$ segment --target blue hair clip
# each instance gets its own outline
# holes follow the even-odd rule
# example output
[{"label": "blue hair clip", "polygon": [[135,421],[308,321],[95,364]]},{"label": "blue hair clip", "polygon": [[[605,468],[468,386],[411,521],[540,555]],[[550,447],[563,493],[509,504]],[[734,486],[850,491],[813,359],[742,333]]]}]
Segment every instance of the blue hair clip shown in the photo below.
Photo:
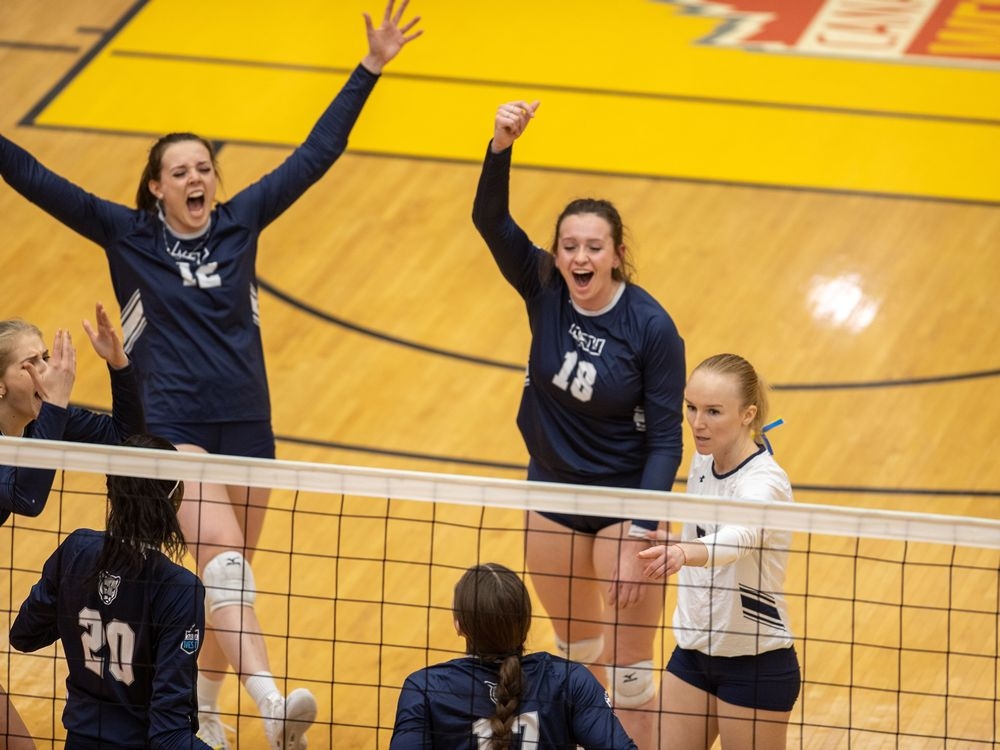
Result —
[{"label": "blue hair clip", "polygon": [[764,426],[761,430],[761,437],[767,450],[770,455],[774,454],[772,447],[765,434],[770,430],[784,424],[783,419],[780,418]]}]

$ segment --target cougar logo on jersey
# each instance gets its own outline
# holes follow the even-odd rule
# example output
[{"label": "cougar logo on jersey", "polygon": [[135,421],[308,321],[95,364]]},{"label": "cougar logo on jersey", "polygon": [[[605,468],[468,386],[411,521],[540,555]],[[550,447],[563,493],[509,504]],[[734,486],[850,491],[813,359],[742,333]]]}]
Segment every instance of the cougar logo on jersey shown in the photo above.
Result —
[{"label": "cougar logo on jersey", "polygon": [[586,352],[599,357],[606,343],[606,339],[596,337],[583,331],[577,323],[570,326],[569,333],[572,338],[576,341],[579,348]]},{"label": "cougar logo on jersey", "polygon": [[181,650],[188,654],[194,655],[199,650],[200,644],[200,630],[193,626],[186,630],[185,634],[180,646]]},{"label": "cougar logo on jersey", "polygon": [[882,0],[695,0],[660,0],[680,7],[688,14],[720,19],[719,25],[702,43],[717,46],[742,48],[757,51],[953,65],[960,60],[979,68],[1000,66],[1000,4],[964,0],[907,0],[903,2],[886,2]]},{"label": "cougar logo on jersey", "polygon": [[121,577],[110,574],[106,571],[102,571],[99,580],[99,594],[104,604],[109,605],[113,603],[117,596],[121,580]]}]

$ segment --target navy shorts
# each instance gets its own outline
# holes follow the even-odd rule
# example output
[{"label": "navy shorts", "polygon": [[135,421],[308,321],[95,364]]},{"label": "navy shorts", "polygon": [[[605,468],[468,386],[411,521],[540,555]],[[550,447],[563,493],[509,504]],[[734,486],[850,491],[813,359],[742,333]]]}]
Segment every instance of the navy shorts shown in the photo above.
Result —
[{"label": "navy shorts", "polygon": [[799,694],[801,682],[799,665],[794,647],[765,652],[760,654],[730,657],[710,656],[697,651],[675,647],[666,668],[673,675],[731,705],[770,711],[783,712],[791,711]]},{"label": "navy shorts", "polygon": [[[532,460],[528,468],[527,480],[569,484],[583,484],[592,486],[628,488],[638,488],[641,481],[641,473],[630,475],[593,478],[574,478],[557,474],[540,467]],[[570,514],[541,512],[540,515],[576,532],[593,535],[608,527],[621,523],[630,519]],[[658,527],[658,521],[634,519],[630,522],[652,531]]]},{"label": "navy shorts", "polygon": [[147,423],[147,430],[151,433],[167,439],[174,444],[193,444],[212,454],[259,458],[275,458],[275,440],[273,430],[269,420],[245,422],[203,423]]}]

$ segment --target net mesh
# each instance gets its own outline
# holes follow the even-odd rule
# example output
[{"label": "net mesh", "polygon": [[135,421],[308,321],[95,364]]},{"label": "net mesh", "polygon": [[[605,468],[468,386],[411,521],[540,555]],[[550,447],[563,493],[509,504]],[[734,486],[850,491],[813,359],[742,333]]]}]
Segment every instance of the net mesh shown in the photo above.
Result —
[{"label": "net mesh", "polygon": [[[803,504],[771,504],[697,498],[681,494],[545,485],[499,479],[212,456],[1,438],[0,463],[59,469],[47,509],[37,518],[12,517],[1,530],[4,608],[8,626],[46,559],[65,536],[78,527],[104,528],[104,475],[109,473],[271,488],[267,522],[253,562],[258,589],[257,605],[274,673],[282,688],[308,687],[317,697],[320,716],[308,735],[311,748],[388,748],[399,687],[410,671],[460,654],[464,644],[455,634],[451,607],[454,584],[465,569],[478,562],[499,562],[524,574],[524,509],[631,518],[669,518],[673,522],[730,523],[792,532],[786,593],[804,683],[788,727],[789,748],[977,748],[994,746],[998,719],[1000,588],[1000,524],[994,520]],[[58,645],[32,654],[5,653],[1,679],[40,747],[62,747],[65,665]],[[230,676],[220,699],[224,722],[232,726],[231,747],[262,747],[264,737],[256,707]],[[674,645],[670,624],[676,587],[666,586],[665,625],[657,629],[656,664],[662,666]],[[554,651],[552,630],[538,601],[528,649]]]}]

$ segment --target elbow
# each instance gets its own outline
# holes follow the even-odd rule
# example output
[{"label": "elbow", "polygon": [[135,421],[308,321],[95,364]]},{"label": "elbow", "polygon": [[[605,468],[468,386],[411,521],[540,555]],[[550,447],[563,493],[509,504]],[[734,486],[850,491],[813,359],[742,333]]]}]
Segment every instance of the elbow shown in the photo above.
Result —
[{"label": "elbow", "polygon": [[21,495],[14,498],[12,503],[7,506],[9,512],[19,516],[32,517],[38,517],[44,509],[47,501],[44,499],[37,501],[27,496]]},{"label": "elbow", "polygon": [[9,637],[10,645],[19,652],[26,653],[32,652],[41,647],[34,643],[34,639],[27,633],[21,632],[12,628]]},{"label": "elbow", "polygon": [[471,213],[472,223],[481,235],[483,232],[483,227],[485,223],[485,214],[481,207],[474,205]]},{"label": "elbow", "polygon": [[27,500],[27,501],[19,505],[16,512],[20,515],[33,518],[39,516],[44,509],[46,504],[44,500],[39,501]]}]

